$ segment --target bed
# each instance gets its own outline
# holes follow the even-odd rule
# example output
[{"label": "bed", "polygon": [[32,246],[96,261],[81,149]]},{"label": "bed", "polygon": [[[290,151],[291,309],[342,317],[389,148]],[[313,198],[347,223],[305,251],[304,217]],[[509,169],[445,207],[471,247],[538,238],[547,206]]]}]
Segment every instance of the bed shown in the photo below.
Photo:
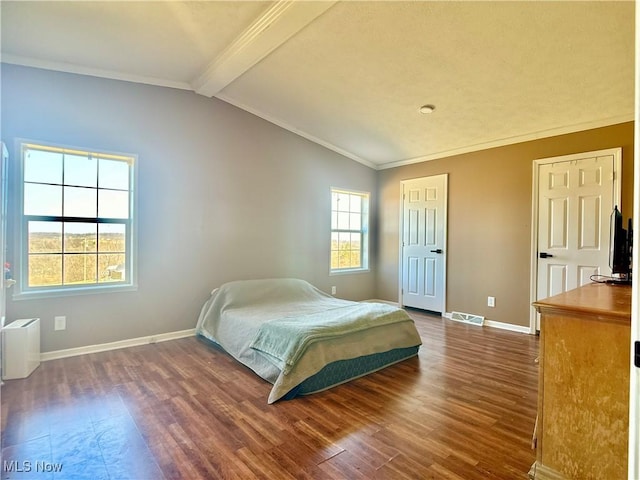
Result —
[{"label": "bed", "polygon": [[196,334],[219,347],[273,385],[267,403],[314,393],[378,370],[417,355],[421,341],[413,321],[404,310],[384,303],[348,301],[332,297],[305,281],[298,279],[265,279],[229,282],[215,289],[203,306],[196,327]]}]

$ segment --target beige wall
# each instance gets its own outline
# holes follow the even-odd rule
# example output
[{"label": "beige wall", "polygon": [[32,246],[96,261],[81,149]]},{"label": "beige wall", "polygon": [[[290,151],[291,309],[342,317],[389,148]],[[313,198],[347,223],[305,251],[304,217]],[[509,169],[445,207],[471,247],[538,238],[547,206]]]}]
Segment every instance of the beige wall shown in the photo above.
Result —
[{"label": "beige wall", "polygon": [[[491,320],[523,326],[529,326],[531,233],[532,162],[536,159],[616,147],[623,147],[622,211],[626,218],[632,215],[633,177],[633,122],[608,127],[543,139],[379,171],[379,225],[377,275],[377,298],[398,301],[398,237],[400,202],[400,184],[402,180],[445,173],[449,174],[447,311],[458,311],[482,315]],[[496,296],[496,308],[487,307],[487,296]]]},{"label": "beige wall", "polygon": [[[104,343],[194,328],[201,305],[215,286],[234,279],[290,276],[306,279],[325,291],[336,284],[338,296],[360,301],[375,295],[375,277],[372,272],[353,275],[329,276],[330,190],[331,186],[371,192],[375,204],[376,172],[228,104],[185,91],[14,66],[2,64],[2,139],[12,148],[17,137],[85,148],[138,154],[139,288],[134,292],[24,300],[7,300],[7,318],[41,317],[42,352]],[[53,331],[53,316],[67,315],[67,331]],[[13,151],[11,164],[14,182],[17,177],[19,161]],[[17,263],[13,245],[9,245],[9,262]],[[9,236],[15,236],[15,222],[9,222]]]}]

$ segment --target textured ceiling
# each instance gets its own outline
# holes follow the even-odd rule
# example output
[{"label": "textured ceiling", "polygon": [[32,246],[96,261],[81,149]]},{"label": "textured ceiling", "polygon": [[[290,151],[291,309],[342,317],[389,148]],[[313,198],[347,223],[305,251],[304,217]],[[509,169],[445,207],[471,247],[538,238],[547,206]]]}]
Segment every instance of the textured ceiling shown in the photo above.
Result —
[{"label": "textured ceiling", "polygon": [[[462,2],[444,1],[380,2],[358,1],[324,2],[57,2],[15,2],[1,1],[1,61],[186,89],[220,98],[374,168],[385,168],[514,142],[632,120],[634,109],[634,2]],[[435,113],[423,116],[417,109],[426,102],[436,105]]]}]

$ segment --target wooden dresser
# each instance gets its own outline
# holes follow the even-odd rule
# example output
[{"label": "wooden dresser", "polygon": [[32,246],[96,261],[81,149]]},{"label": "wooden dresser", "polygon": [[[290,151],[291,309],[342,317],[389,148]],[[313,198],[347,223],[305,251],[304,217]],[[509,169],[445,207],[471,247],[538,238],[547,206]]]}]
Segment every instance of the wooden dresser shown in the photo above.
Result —
[{"label": "wooden dresser", "polygon": [[565,293],[539,301],[532,304],[541,315],[540,357],[536,461],[530,472],[530,477],[537,479],[574,479],[623,480],[627,479],[629,401],[631,286],[593,283]]}]

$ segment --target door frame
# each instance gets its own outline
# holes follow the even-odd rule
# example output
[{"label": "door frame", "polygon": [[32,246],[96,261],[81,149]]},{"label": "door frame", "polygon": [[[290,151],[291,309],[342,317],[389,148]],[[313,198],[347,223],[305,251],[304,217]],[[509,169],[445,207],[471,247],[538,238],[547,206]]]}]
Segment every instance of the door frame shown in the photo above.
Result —
[{"label": "door frame", "polygon": [[442,174],[431,175],[407,179],[400,181],[399,224],[398,247],[398,252],[399,265],[398,270],[399,274],[398,279],[398,303],[401,308],[403,305],[403,247],[404,223],[404,187],[407,182],[424,179],[439,177],[444,177],[444,193],[445,197],[444,206],[444,222],[443,235],[444,251],[442,255],[443,265],[443,291],[441,309],[441,315],[444,316],[446,312],[447,298],[447,275],[448,235],[448,184],[449,176],[447,172]]},{"label": "door frame", "polygon": [[617,204],[620,205],[621,199],[621,185],[622,147],[613,148],[567,155],[537,159],[533,161],[532,213],[531,230],[531,246],[530,259],[531,265],[530,292],[530,320],[529,333],[535,335],[538,315],[535,309],[531,304],[537,300],[537,289],[538,271],[537,267],[539,222],[539,209],[538,209],[540,182],[540,166],[556,163],[575,161],[588,157],[593,157],[609,155],[613,155],[614,159],[614,173],[613,184],[614,198]]}]

